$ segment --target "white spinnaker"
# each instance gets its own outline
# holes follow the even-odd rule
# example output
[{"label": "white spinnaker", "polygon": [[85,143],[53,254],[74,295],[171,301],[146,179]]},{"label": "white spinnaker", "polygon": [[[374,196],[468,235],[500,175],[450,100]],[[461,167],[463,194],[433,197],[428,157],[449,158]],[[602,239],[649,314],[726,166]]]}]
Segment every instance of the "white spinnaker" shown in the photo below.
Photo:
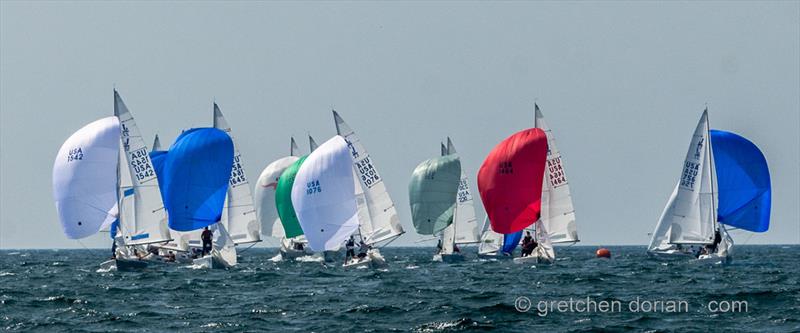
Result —
[{"label": "white spinnaker", "polygon": [[[456,205],[454,215],[455,243],[462,244],[476,243],[480,241],[479,237],[478,224],[476,217],[474,206],[474,201],[469,186],[469,181],[462,166],[456,201]],[[457,154],[456,150],[450,138],[448,137],[447,154]]]},{"label": "white spinnaker", "polygon": [[362,237],[368,245],[395,238],[404,233],[403,229],[400,223],[395,206],[387,191],[382,178],[378,173],[371,158],[352,129],[347,125],[337,112],[333,111],[334,118],[338,134],[344,138],[347,143],[353,162],[353,168],[362,188],[364,196],[364,203],[369,214],[369,221],[362,221],[362,224],[370,224],[361,227]]},{"label": "white spinnaker", "polygon": [[318,148],[307,157],[297,172],[291,195],[291,199],[299,222],[311,248],[316,252],[338,249],[345,240],[357,230],[359,225],[352,168],[352,158],[346,142],[341,136],[335,136],[318,147]]},{"label": "white spinnaker", "polygon": [[289,166],[299,159],[297,156],[288,156],[270,163],[261,173],[256,183],[255,190],[255,200],[257,217],[261,224],[261,231],[263,235],[278,238],[282,238],[286,236],[279,218],[275,202],[275,193],[279,177]]},{"label": "white spinnaker", "polygon": [[114,114],[119,118],[121,129],[121,139],[131,177],[134,193],[135,227],[131,234],[130,239],[126,239],[126,244],[131,245],[165,242],[169,240],[169,233],[166,214],[162,200],[156,174],[149,156],[149,151],[146,146],[137,126],[131,114],[118,93],[114,90]]},{"label": "white spinnaker", "polygon": [[107,117],[88,124],[71,135],[60,148],[53,166],[53,195],[62,229],[68,238],[75,239],[85,238],[96,233],[105,225],[112,223],[118,217],[117,171],[118,165],[120,125],[116,117]]},{"label": "white spinnaker", "polygon": [[707,111],[704,111],[694,133],[690,146],[683,164],[683,168],[676,198],[668,206],[665,210],[668,213],[664,216],[663,223],[670,225],[669,242],[673,244],[708,244],[713,241],[716,218],[716,212],[713,189],[713,164],[709,136],[709,128]]},{"label": "white spinnaker", "polygon": [[560,153],[556,146],[554,137],[551,130],[546,123],[538,105],[535,105],[535,127],[545,132],[548,143],[548,150],[546,166],[543,181],[541,201],[541,219],[549,233],[549,239],[554,243],[571,243],[579,241],[574,209],[568,182],[564,171]]},{"label": "white spinnaker", "polygon": [[493,231],[491,228],[490,222],[487,215],[484,220],[478,251],[479,254],[486,254],[497,253],[502,247],[503,235]]},{"label": "white spinnaker", "polygon": [[261,241],[260,237],[261,225],[257,220],[249,183],[241,163],[241,154],[230,127],[221,111],[216,103],[214,103],[214,127],[227,133],[233,141],[234,145],[234,155],[225,208],[221,221],[230,235],[232,240],[237,244],[241,244],[257,242]]},{"label": "white spinnaker", "polygon": [[666,217],[673,215],[672,210],[678,193],[679,185],[676,185],[659,219],[659,221],[652,235],[650,243],[648,247],[648,251],[665,251],[674,248],[674,245],[669,243],[669,238],[671,223],[667,222]]}]

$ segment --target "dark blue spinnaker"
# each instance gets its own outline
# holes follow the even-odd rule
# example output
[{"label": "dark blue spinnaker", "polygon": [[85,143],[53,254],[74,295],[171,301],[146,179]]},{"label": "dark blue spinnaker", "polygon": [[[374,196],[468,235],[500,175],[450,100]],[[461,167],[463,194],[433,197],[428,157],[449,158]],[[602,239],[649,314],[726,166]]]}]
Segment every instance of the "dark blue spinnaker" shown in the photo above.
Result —
[{"label": "dark blue spinnaker", "polygon": [[523,230],[518,232],[510,234],[506,234],[504,235],[502,252],[505,253],[512,254],[515,249],[518,245],[522,237]]},{"label": "dark blue spinnaker", "polygon": [[169,149],[161,172],[164,176],[162,182],[162,195],[165,207],[168,213],[170,228],[177,231],[188,231],[197,230],[215,223],[220,220],[227,192],[233,158],[233,144],[231,138],[223,131],[212,128],[197,128],[185,131],[180,135]]},{"label": "dark blue spinnaker", "polygon": [[756,232],[763,232],[768,229],[771,203],[771,188],[769,171],[765,157],[759,149],[751,142],[745,138],[734,133],[718,130],[711,130],[711,140],[714,157],[718,195],[718,222],[741,229]]},{"label": "dark blue spinnaker", "polygon": [[149,154],[158,182],[159,187],[161,190],[162,203],[165,201],[164,191],[163,188],[164,184],[163,180],[166,176],[163,171],[167,156],[168,156],[168,151],[160,151],[152,150]]}]

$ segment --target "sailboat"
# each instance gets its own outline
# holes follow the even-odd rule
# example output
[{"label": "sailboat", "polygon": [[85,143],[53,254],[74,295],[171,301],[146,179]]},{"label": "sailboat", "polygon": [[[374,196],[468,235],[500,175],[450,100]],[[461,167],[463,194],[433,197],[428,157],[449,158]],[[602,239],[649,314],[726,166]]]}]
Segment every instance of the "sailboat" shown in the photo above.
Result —
[{"label": "sailboat", "polygon": [[310,248],[319,254],[328,251],[338,251],[345,240],[358,230],[359,224],[352,167],[352,160],[349,147],[342,136],[334,136],[308,155],[296,173],[290,190],[291,200],[298,221],[304,231]]},{"label": "sailboat", "polygon": [[462,172],[460,160],[457,155],[445,154],[445,155],[423,161],[414,169],[409,185],[409,200],[412,216],[412,221],[418,234],[425,235],[438,235],[439,239],[438,251],[434,257],[435,261],[453,262],[463,260],[463,255],[457,252],[455,246],[456,230],[453,222],[457,203],[457,196]]},{"label": "sailboat", "polygon": [[261,241],[260,235],[261,231],[261,226],[256,217],[255,210],[248,180],[242,165],[242,156],[234,138],[230,127],[219,107],[217,103],[213,103],[214,116],[213,127],[223,131],[231,137],[234,145],[234,155],[227,196],[222,217],[221,224],[226,229],[235,245],[253,244]]},{"label": "sailboat", "polygon": [[[114,94],[114,116],[95,121],[76,132],[62,145],[54,166],[53,175],[54,197],[64,232],[70,238],[75,239],[87,237],[102,229],[108,228],[115,244],[115,258],[101,264],[101,268],[115,268],[119,270],[142,268],[148,266],[144,260],[153,257],[146,255],[146,245],[170,241],[165,224],[165,217],[159,195],[160,192],[153,168],[147,155],[147,149],[133,118],[116,90]],[[106,186],[113,181],[113,205],[107,201],[110,197]]]},{"label": "sailboat", "polygon": [[368,255],[357,262],[345,263],[345,266],[356,266],[368,264],[373,267],[384,265],[385,260],[378,249],[390,243],[405,233],[400,223],[395,206],[371,157],[355,133],[335,110],[332,111],[338,135],[343,137],[352,155],[354,176],[356,185],[356,195],[359,218],[359,234],[361,239],[369,248]]},{"label": "sailboat", "polygon": [[184,131],[170,147],[163,165],[162,191],[171,229],[180,232],[189,232],[211,227],[214,231],[213,247],[210,254],[194,260],[194,266],[205,268],[226,268],[235,266],[237,262],[235,245],[226,229],[220,222],[229,184],[235,147],[229,135],[217,128],[195,128]]},{"label": "sailboat", "polygon": [[283,224],[278,213],[276,191],[280,177],[286,169],[299,160],[298,153],[299,148],[292,137],[290,143],[289,155],[272,162],[262,171],[257,181],[254,194],[255,198],[256,210],[257,217],[261,224],[261,231],[263,235],[273,237],[280,240],[280,254],[283,259],[292,259],[312,254],[312,252],[305,247],[306,242],[304,236],[287,237]]},{"label": "sailboat", "polygon": [[769,172],[766,160],[755,144],[734,133],[710,129],[707,109],[705,109],[697,125],[684,161],[681,177],[660,217],[647,251],[650,255],[658,257],[683,256],[697,256],[700,261],[715,263],[727,263],[731,261],[734,242],[726,226],[752,232],[763,232],[768,229],[771,200],[771,188]]},{"label": "sailboat", "polygon": [[[535,223],[536,233],[540,243],[531,255],[537,261],[553,261],[552,247],[547,245],[547,233],[540,218],[542,190],[547,159],[547,136],[541,129],[532,128],[515,133],[498,144],[489,154],[479,169],[478,178],[478,188],[492,228],[495,232],[506,235],[504,242],[508,243],[509,234],[513,236]],[[516,246],[517,239],[512,244]]]},{"label": "sailboat", "polygon": [[[531,232],[537,242],[542,246],[543,254],[548,257],[553,244],[573,244],[579,241],[575,219],[575,214],[568,181],[563,167],[562,156],[555,143],[555,138],[546,122],[538,104],[534,104],[535,110],[534,127],[542,130],[546,134],[548,146],[547,153],[547,162],[542,187],[540,224],[539,221],[525,230]],[[487,216],[481,236],[482,240],[479,249],[479,255],[490,257],[500,258],[499,253],[507,254],[504,258],[510,257],[522,237],[523,231],[514,234],[502,235],[491,230]],[[516,262],[534,261],[534,257],[523,259],[517,259]],[[537,227],[547,232],[536,231]]]}]

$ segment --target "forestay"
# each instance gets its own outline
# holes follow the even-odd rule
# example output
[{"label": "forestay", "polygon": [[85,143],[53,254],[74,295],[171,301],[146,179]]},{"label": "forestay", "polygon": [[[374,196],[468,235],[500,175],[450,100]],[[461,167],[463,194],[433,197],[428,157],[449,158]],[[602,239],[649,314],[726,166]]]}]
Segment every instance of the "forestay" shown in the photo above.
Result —
[{"label": "forestay", "polygon": [[165,205],[169,214],[169,227],[178,231],[188,231],[201,229],[216,223],[220,220],[228,185],[233,157],[233,144],[229,136],[220,130],[212,128],[195,128],[183,132],[176,140],[170,148],[163,170],[165,175],[164,188]]},{"label": "forestay", "polygon": [[709,127],[707,111],[704,111],[697,125],[684,161],[677,194],[674,201],[666,208],[662,223],[670,225],[669,242],[673,244],[707,244],[713,242],[716,217],[715,200],[713,192],[713,158],[709,140]]},{"label": "forestay", "polygon": [[359,202],[360,210],[364,209],[368,212],[369,220],[361,222],[361,235],[367,244],[373,244],[395,238],[404,233],[403,229],[400,223],[395,206],[387,191],[382,179],[374,165],[373,161],[355,133],[344,121],[337,112],[333,111],[334,118],[338,134],[344,138],[347,143],[352,156],[355,173],[361,185],[365,200]]},{"label": "forestay", "polygon": [[563,166],[562,157],[555,143],[555,139],[538,106],[535,103],[535,127],[541,129],[547,136],[547,161],[542,188],[541,209],[541,219],[549,235],[549,239],[554,243],[569,243],[579,241],[575,219],[575,214],[568,181]]},{"label": "forestay", "polygon": [[131,114],[118,93],[114,90],[114,113],[120,121],[122,146],[125,154],[132,181],[134,201],[134,221],[132,230],[128,230],[131,237],[125,239],[126,245],[132,245],[165,242],[169,240],[169,232],[167,226],[167,219],[156,174],[150,159],[148,150],[137,126]]},{"label": "forestay", "polygon": [[214,127],[228,134],[233,142],[234,150],[234,154],[225,209],[227,214],[223,214],[221,223],[225,226],[232,240],[237,244],[251,243],[260,241],[260,230],[261,226],[257,221],[248,179],[242,166],[242,157],[236,141],[232,135],[232,131],[218,105],[214,102],[214,119],[213,123]]},{"label": "forestay", "polygon": [[84,238],[96,233],[105,225],[109,225],[117,219],[118,211],[117,174],[119,150],[120,124],[116,117],[107,117],[88,124],[70,136],[60,148],[54,163],[53,172],[53,195],[62,229],[68,238],[75,239]]},{"label": "forestay", "polygon": [[358,229],[359,225],[352,169],[352,158],[346,142],[341,136],[335,136],[320,146],[306,158],[297,173],[291,193],[291,198],[299,221],[312,250],[316,251],[333,250],[338,249],[345,240]]}]

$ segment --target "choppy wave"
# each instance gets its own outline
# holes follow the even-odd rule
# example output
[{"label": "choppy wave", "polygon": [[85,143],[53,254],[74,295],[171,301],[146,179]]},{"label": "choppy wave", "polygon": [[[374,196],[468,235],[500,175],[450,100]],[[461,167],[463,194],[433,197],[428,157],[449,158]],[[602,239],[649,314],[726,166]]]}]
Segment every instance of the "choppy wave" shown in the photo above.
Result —
[{"label": "choppy wave", "polygon": [[[340,263],[323,263],[321,256],[282,261],[274,249],[249,249],[238,266],[230,270],[189,269],[186,265],[158,265],[137,273],[98,269],[98,264],[106,259],[107,250],[0,252],[0,329],[57,332],[82,331],[261,331],[376,332],[393,331],[436,332],[477,331],[646,331],[653,332],[726,330],[783,332],[800,330],[800,267],[796,262],[800,246],[739,246],[731,266],[696,265],[684,260],[664,262],[648,259],[642,247],[611,247],[613,260],[595,260],[594,248],[577,246],[555,249],[560,260],[551,265],[516,265],[509,261],[477,259],[472,248],[465,249],[468,261],[455,265],[432,261],[430,249],[408,248],[383,248],[389,266],[381,269],[343,269]],[[635,300],[687,300],[690,311],[678,313],[576,313],[551,311],[545,316],[534,307],[539,303],[590,297],[597,301],[626,303]],[[707,306],[710,301],[748,301],[748,313],[712,313]],[[519,295],[530,298],[534,310],[520,312],[514,302]]]}]

